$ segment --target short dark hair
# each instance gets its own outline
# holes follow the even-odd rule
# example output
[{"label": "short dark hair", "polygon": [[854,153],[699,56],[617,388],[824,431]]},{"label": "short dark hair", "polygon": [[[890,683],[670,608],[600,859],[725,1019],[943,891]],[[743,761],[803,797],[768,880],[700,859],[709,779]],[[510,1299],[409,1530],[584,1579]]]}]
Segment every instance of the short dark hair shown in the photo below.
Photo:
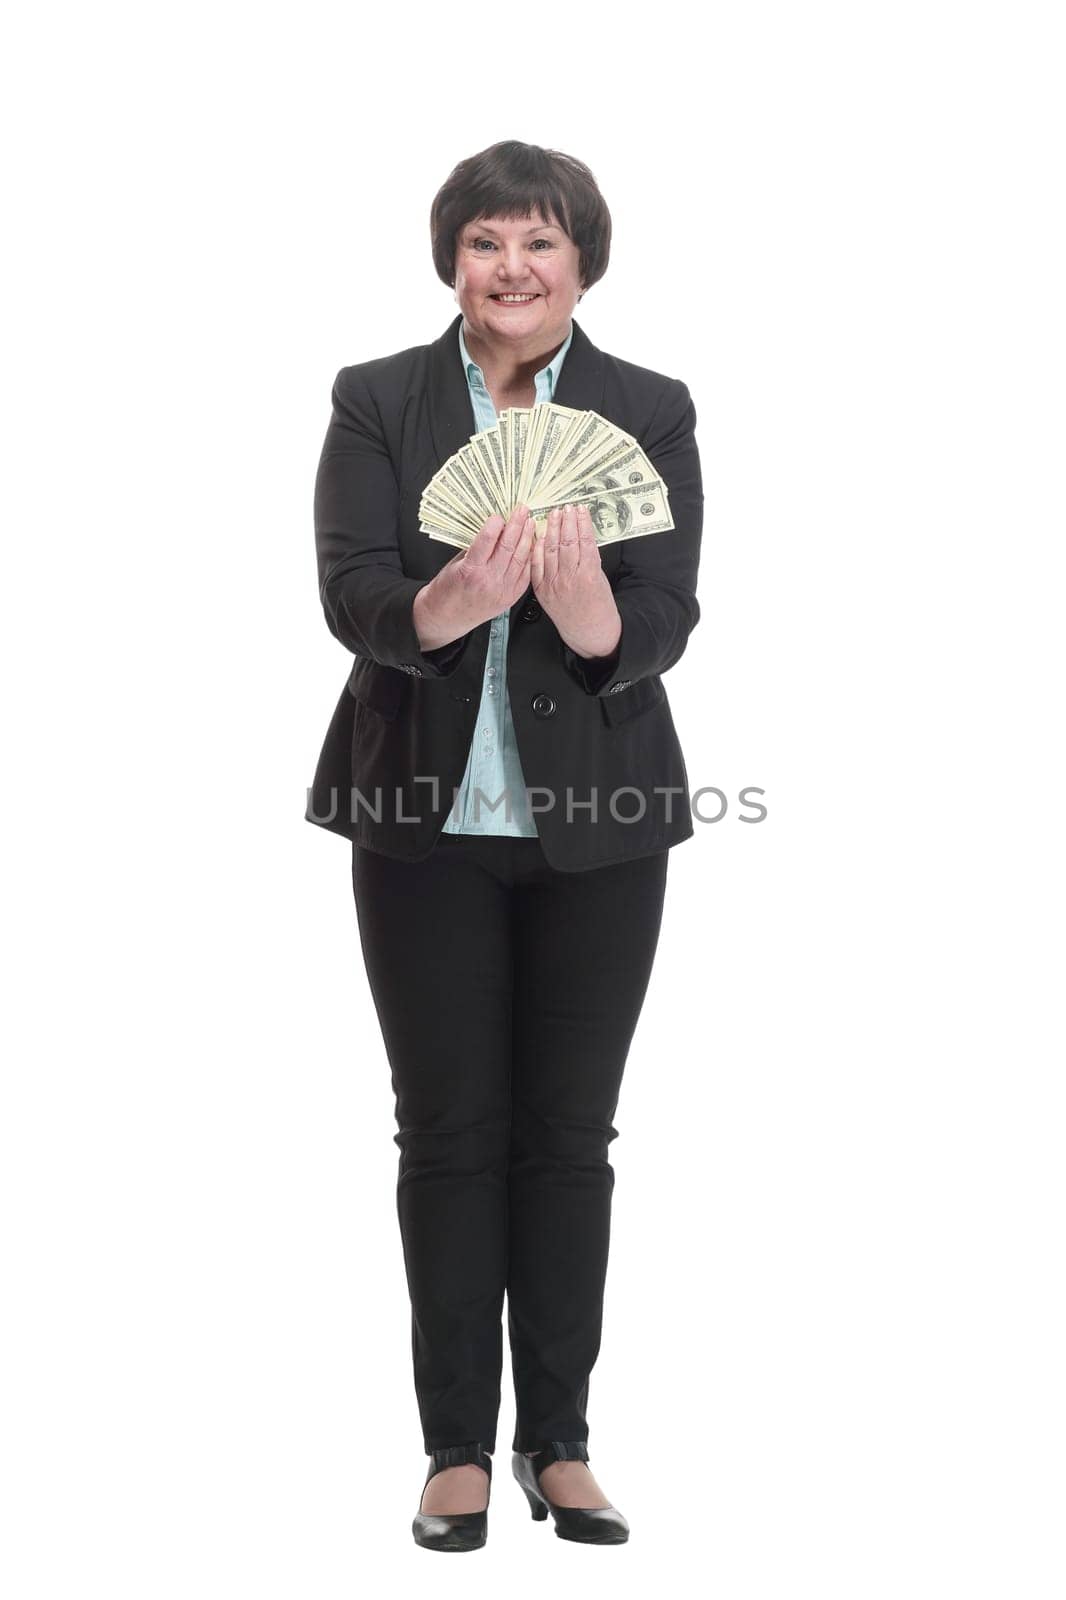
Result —
[{"label": "short dark hair", "polygon": [[434,266],[440,279],[454,289],[456,244],[459,229],[479,217],[521,218],[539,212],[546,221],[556,220],[580,251],[579,274],[585,291],[605,274],[610,257],[611,216],[590,168],[572,156],[515,140],[505,140],[459,162],[433,200],[430,222]]}]

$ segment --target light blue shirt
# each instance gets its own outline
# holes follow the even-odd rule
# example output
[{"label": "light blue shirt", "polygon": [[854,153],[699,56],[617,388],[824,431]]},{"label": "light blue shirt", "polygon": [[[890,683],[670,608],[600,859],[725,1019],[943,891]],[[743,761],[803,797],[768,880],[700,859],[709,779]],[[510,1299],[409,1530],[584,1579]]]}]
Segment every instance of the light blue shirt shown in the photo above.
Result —
[{"label": "light blue shirt", "polygon": [[[479,710],[465,772],[442,831],[469,834],[538,837],[538,830],[528,803],[509,701],[506,667],[511,611],[505,610],[491,621]],[[498,418],[481,369],[470,356],[459,321],[459,347],[478,432],[494,427]],[[549,365],[535,374],[535,404],[552,401],[563,362],[572,341],[573,327]],[[509,791],[511,817],[506,816]]]}]

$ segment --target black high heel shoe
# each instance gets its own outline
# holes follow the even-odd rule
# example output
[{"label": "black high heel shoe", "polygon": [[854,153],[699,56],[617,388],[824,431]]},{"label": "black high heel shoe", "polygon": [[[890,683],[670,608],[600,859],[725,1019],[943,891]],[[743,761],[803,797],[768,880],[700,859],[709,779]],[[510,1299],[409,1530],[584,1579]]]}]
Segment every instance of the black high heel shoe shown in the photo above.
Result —
[{"label": "black high heel shoe", "polygon": [[[415,1542],[425,1548],[447,1551],[464,1551],[483,1547],[487,1538],[487,1502],[486,1508],[476,1512],[426,1514],[420,1508],[413,1521],[412,1528]],[[469,1463],[482,1467],[489,1477],[489,1496],[491,1491],[492,1457],[477,1441],[465,1444],[438,1449],[431,1452],[430,1464],[423,1489],[436,1474],[446,1468]]]},{"label": "black high heel shoe", "polygon": [[534,1521],[546,1520],[550,1511],[555,1523],[555,1534],[563,1539],[594,1544],[617,1544],[627,1542],[629,1535],[629,1525],[622,1513],[612,1506],[583,1508],[557,1505],[548,1498],[539,1483],[540,1474],[555,1460],[589,1460],[587,1445],[583,1441],[573,1442],[552,1441],[532,1457],[517,1451],[512,1454],[512,1470],[529,1503]]}]

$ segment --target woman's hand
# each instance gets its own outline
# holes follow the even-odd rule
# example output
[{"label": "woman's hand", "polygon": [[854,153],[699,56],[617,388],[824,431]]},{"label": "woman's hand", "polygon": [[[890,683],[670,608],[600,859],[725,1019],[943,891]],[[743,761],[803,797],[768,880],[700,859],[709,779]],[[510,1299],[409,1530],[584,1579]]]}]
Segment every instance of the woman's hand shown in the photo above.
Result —
[{"label": "woman's hand", "polygon": [[619,642],[623,625],[610,584],[603,570],[588,506],[567,506],[549,512],[545,534],[534,543],[531,561],[531,582],[538,602],[554,623],[562,640],[577,654],[590,659],[610,656]]},{"label": "woman's hand", "polygon": [[506,522],[499,514],[488,519],[468,547],[446,564],[414,597],[413,618],[422,650],[440,648],[507,610],[522,596],[530,581],[530,553],[533,545],[534,523],[526,506],[519,504]]}]

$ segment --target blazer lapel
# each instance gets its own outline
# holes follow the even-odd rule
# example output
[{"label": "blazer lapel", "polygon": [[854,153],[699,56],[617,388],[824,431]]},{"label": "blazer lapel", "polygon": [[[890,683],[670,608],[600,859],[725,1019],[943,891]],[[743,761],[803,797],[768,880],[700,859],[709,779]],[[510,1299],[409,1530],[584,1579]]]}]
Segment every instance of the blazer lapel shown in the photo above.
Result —
[{"label": "blazer lapel", "polygon": [[463,316],[458,314],[441,337],[430,345],[429,394],[428,416],[431,437],[438,470],[467,442],[475,431],[469,388],[463,371],[458,341],[458,330]]},{"label": "blazer lapel", "polygon": [[592,343],[576,320],[572,319],[573,336],[571,344],[563,361],[554,398],[559,405],[575,409],[591,410],[603,415],[605,383],[605,363],[603,353]]}]

